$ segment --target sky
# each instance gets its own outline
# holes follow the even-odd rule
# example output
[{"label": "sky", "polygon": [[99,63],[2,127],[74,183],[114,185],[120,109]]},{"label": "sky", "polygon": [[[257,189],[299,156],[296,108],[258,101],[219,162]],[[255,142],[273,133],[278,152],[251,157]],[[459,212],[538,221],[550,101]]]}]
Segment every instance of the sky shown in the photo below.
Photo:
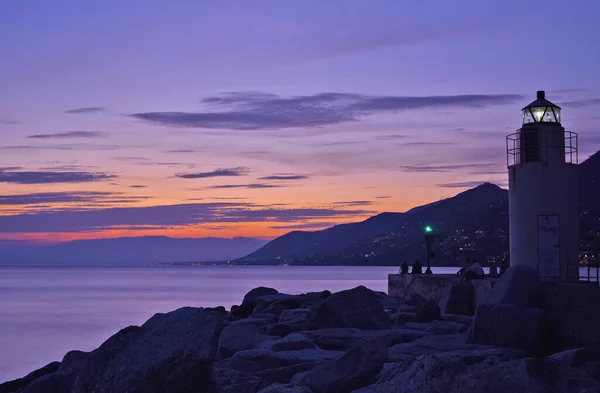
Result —
[{"label": "sky", "polygon": [[579,161],[600,149],[600,52],[597,48],[599,1],[444,1],[351,0],[251,1],[65,0],[57,1],[0,0],[0,240],[50,242],[123,236],[162,235],[177,237],[275,237],[295,229],[315,230],[339,223],[361,220],[384,211],[402,211],[450,196],[487,181],[506,187],[506,136],[521,127],[521,108],[535,99],[536,90],[546,90],[548,99],[562,107],[562,122],[566,129],[579,133]]}]

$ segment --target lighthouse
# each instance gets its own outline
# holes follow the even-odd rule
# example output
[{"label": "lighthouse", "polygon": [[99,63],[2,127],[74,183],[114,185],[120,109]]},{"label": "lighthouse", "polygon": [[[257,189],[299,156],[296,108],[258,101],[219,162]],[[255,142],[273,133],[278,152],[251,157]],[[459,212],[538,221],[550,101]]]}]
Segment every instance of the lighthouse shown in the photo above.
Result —
[{"label": "lighthouse", "polygon": [[543,279],[555,280],[578,279],[579,226],[577,165],[578,161],[578,141],[576,133],[565,130],[561,123],[561,108],[546,99],[544,91],[538,91],[536,100],[522,109],[522,127],[515,133],[507,136],[507,161],[509,180],[509,220],[510,266],[526,265],[535,268]]}]

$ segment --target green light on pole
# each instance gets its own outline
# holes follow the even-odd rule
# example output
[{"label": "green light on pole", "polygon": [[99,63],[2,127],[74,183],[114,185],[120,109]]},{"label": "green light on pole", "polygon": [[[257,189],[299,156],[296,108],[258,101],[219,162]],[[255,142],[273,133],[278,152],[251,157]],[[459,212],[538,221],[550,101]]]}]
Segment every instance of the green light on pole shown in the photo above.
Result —
[{"label": "green light on pole", "polygon": [[425,228],[425,232],[428,233],[432,232],[432,230],[433,230],[431,226],[426,226]]}]

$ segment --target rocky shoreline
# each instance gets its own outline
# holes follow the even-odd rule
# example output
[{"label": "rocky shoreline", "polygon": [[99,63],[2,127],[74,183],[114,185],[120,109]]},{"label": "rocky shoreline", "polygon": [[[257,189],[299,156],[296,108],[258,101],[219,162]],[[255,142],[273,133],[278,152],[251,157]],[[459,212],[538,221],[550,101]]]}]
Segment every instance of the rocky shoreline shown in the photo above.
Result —
[{"label": "rocky shoreline", "polygon": [[239,306],[233,306],[229,312],[224,308],[182,308],[166,314],[156,314],[141,326],[131,326],[121,330],[92,352],[71,351],[59,362],[54,362],[20,379],[0,384],[0,393],[303,393],[524,392],[600,392],[600,352],[592,348],[574,348],[555,353],[543,315],[536,303],[539,278],[530,270],[511,268],[492,289],[486,302],[478,306],[474,316],[442,314],[438,305],[416,294],[409,299],[395,299],[362,286],[332,294],[328,291],[295,295],[280,293],[275,289],[260,287],[248,292]]}]

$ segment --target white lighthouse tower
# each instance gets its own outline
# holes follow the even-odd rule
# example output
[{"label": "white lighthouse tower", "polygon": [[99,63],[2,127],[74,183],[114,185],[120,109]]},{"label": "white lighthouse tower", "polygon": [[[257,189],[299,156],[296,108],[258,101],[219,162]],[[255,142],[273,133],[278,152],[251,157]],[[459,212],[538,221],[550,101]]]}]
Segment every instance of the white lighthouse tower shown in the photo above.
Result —
[{"label": "white lighthouse tower", "polygon": [[507,136],[507,161],[509,176],[509,216],[510,266],[527,265],[537,269],[542,278],[561,280],[578,278],[579,226],[577,161],[578,163],[577,134],[565,130],[561,124],[560,107],[546,100],[544,91],[538,91],[536,100],[522,109],[523,119],[522,127],[514,134]]}]

